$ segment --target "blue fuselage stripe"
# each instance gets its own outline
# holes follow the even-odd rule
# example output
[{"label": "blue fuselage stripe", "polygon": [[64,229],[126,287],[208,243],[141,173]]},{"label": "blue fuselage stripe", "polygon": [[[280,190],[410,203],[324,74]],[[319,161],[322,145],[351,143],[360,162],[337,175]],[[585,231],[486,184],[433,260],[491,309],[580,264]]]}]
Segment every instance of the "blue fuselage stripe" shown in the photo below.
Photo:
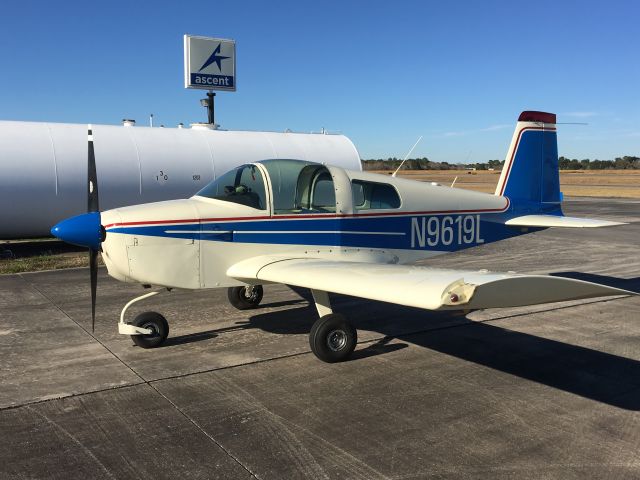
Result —
[{"label": "blue fuselage stripe", "polygon": [[505,217],[499,213],[486,214],[464,213],[441,215],[414,215],[381,217],[327,218],[274,220],[222,221],[173,225],[144,225],[111,227],[107,230],[108,234],[116,233],[123,234],[199,240],[203,241],[301,245],[336,246],[393,249],[454,251],[519,235],[527,232],[504,225]]}]

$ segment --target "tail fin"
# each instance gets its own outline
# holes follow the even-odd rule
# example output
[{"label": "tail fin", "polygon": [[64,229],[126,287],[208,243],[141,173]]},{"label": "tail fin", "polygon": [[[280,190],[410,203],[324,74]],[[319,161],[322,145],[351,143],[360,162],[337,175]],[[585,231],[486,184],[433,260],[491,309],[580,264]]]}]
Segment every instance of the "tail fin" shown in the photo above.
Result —
[{"label": "tail fin", "polygon": [[556,114],[533,111],[525,111],[520,114],[495,193],[495,195],[508,196],[513,203],[526,202],[550,206],[559,205],[562,200],[559,183],[558,158],[556,127]]}]

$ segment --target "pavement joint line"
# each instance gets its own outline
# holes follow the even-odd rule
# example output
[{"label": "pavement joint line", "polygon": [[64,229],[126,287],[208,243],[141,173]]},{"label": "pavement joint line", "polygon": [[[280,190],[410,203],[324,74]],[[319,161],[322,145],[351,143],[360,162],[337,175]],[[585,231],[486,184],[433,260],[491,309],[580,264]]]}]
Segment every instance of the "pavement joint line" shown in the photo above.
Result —
[{"label": "pavement joint line", "polygon": [[49,417],[44,413],[27,407],[31,412],[43,419],[50,425],[56,428],[56,430],[60,432],[73,442],[77,447],[93,460],[109,478],[116,480],[117,478],[109,469],[91,450],[91,449],[68,430],[54,420]]},{"label": "pavement joint line", "polygon": [[34,400],[15,405],[4,406],[0,407],[0,412],[17,409],[25,407],[29,407],[50,402],[66,399],[69,399],[86,396],[94,394],[123,389],[148,384],[145,380],[140,382],[124,384],[125,385],[119,385],[87,391],[69,394],[64,394],[58,397],[52,397],[40,400]]},{"label": "pavement joint line", "polygon": [[[209,373],[254,365],[256,365],[273,361],[288,359],[310,354],[310,350],[300,352],[288,353],[278,356],[229,365],[222,366],[193,372],[188,372],[155,379],[148,381],[151,383],[155,383],[170,380],[184,378],[196,375]],[[362,344],[380,340],[378,339],[361,342]]]},{"label": "pavement joint line", "polygon": [[114,352],[105,344],[91,332],[81,324],[69,315],[48,296],[38,288],[38,286],[29,282],[27,282],[39,293],[54,306],[57,310],[74,323],[83,331],[97,342],[114,357],[124,366],[128,369],[143,382],[147,382],[135,369],[130,366],[125,362]]},{"label": "pavement joint line", "polygon": [[228,450],[217,441],[207,432],[193,419],[176,404],[160,391],[133,368],[129,365],[92,333],[70,316],[56,304],[43,292],[35,285],[30,285],[37,291],[55,307],[60,312],[84,331],[97,342],[123,365],[143,382],[137,384],[145,384],[152,389],[167,402],[181,415],[206,437],[232,459],[242,468],[254,478],[260,478],[246,466]]},{"label": "pavement joint line", "polygon": [[191,417],[185,412],[175,403],[163,393],[154,386],[150,382],[146,382],[155,392],[163,398],[180,414],[197,429],[219,448],[229,457],[232,459],[242,468],[254,478],[259,479],[260,477],[247,466],[229,450],[226,448],[211,435],[207,432]]},{"label": "pavement joint line", "polygon": [[[212,372],[247,366],[258,364],[305,355],[311,353],[310,351],[306,351],[287,354],[282,356],[274,357],[243,363],[212,368],[194,372],[190,372],[147,380],[137,374],[141,381],[134,383],[113,386],[82,392],[62,395],[58,397],[44,399],[26,402],[16,405],[12,405],[0,407],[0,411],[16,409],[64,399],[74,398],[99,393],[117,390],[143,385],[148,385],[156,390],[151,384],[169,380],[173,380],[201,374],[212,373]],[[359,342],[359,344],[365,344],[380,340],[386,337]]]},{"label": "pavement joint line", "polygon": [[[16,405],[12,405],[0,407],[0,411],[9,410],[46,403],[59,400],[80,397],[93,394],[117,390],[143,385],[148,385],[156,390],[151,384],[171,380],[179,379],[197,375],[260,364],[274,361],[287,359],[310,354],[310,350],[300,352],[290,353],[279,356],[230,365],[223,366],[202,370],[173,375],[147,380],[134,371],[141,380],[139,382],[113,386],[82,392],[62,395],[58,397],[44,399],[26,402]],[[369,340],[358,341],[358,345],[365,345],[389,339],[396,339],[399,337],[383,335]],[[412,331],[401,335],[413,335],[453,327],[453,326],[444,327]],[[125,363],[108,349],[106,349],[123,363]],[[129,369],[133,370],[125,364]],[[66,313],[62,312],[67,317]]]}]

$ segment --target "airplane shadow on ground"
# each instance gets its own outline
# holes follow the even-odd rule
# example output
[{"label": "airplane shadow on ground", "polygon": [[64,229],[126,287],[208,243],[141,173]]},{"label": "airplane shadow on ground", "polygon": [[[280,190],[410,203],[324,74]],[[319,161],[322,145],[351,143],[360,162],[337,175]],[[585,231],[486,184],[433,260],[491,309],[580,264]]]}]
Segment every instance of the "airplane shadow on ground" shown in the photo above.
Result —
[{"label": "airplane shadow on ground", "polygon": [[[233,326],[177,336],[169,336],[167,339],[159,348],[170,347],[178,345],[182,345],[216,338],[219,334],[241,330],[257,328],[265,329],[251,324],[251,322],[239,322]],[[277,308],[277,307],[298,305],[305,308],[312,308],[307,300],[303,299],[266,303],[260,305],[261,308]],[[291,334],[308,332],[310,325],[303,330],[299,332],[291,330],[291,326],[284,325],[286,322],[282,320],[286,317],[287,311],[282,312],[274,312],[274,316],[277,313],[279,317],[279,321],[273,324],[282,324],[283,331],[279,333],[286,333]],[[305,315],[309,318],[314,318],[310,309],[310,313]],[[274,331],[273,325],[270,331]]]},{"label": "airplane shadow on ground", "polygon": [[[355,361],[405,348],[410,343],[593,400],[628,410],[640,411],[640,361],[592,349],[508,329],[487,323],[472,321],[462,316],[455,317],[449,312],[435,312],[338,295],[331,295],[335,311],[344,313],[356,328],[379,332],[384,337],[356,351],[350,361]],[[229,327],[169,338],[166,347],[211,339],[225,332],[254,329],[285,335],[307,334],[318,316],[309,290],[293,288],[305,301],[280,302],[289,305],[301,304],[298,308],[262,313],[259,308],[248,320]],[[628,280],[569,272],[560,275],[576,274],[572,278],[603,283],[608,279],[611,286],[632,290],[640,283],[638,279]],[[396,339],[407,343],[390,342]]]},{"label": "airplane shadow on ground", "polygon": [[[356,328],[363,328],[383,334],[384,338],[363,349],[356,351],[352,361],[404,348],[408,344],[388,343],[393,339],[397,339],[529,380],[593,400],[628,410],[640,411],[640,361],[526,333],[511,330],[487,323],[472,321],[464,317],[453,318],[447,312],[434,312],[382,303],[331,295],[336,311],[344,313],[353,323]],[[312,304],[283,312],[256,313],[248,322],[252,327],[279,333],[307,333],[318,316]],[[398,326],[404,323],[411,324],[410,333],[398,332]],[[442,326],[434,326],[434,320],[443,320],[448,316],[452,321]],[[363,317],[363,302],[368,302],[366,313],[375,312],[373,316]],[[630,289],[629,284],[618,287]],[[306,293],[305,298],[311,300],[310,295]]]},{"label": "airplane shadow on ground", "polygon": [[611,287],[618,288],[634,292],[635,293],[640,293],[640,277],[627,279],[580,272],[570,271],[568,272],[557,272],[549,274],[549,276],[553,276],[573,279],[602,284]]}]

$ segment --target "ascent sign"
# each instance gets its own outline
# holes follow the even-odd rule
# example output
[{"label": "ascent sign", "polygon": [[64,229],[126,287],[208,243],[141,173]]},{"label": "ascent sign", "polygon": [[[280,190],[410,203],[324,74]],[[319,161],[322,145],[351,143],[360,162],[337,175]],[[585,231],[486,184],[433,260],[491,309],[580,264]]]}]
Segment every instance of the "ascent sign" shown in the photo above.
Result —
[{"label": "ascent sign", "polygon": [[185,88],[197,88],[201,89],[235,91],[236,87],[235,62],[235,40],[223,39],[185,35],[184,40],[185,80]]}]

